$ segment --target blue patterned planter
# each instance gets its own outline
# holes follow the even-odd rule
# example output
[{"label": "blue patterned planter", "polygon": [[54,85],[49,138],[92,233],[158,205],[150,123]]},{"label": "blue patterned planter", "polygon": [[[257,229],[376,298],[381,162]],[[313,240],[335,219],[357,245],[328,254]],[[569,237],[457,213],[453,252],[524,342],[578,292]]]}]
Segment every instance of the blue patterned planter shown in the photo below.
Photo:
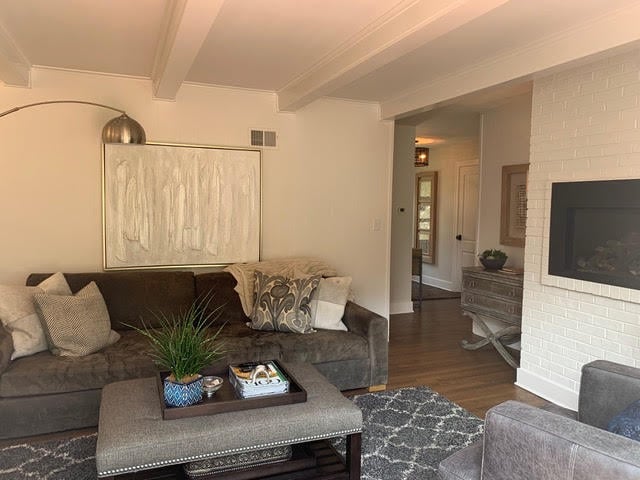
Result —
[{"label": "blue patterned planter", "polygon": [[203,379],[201,375],[200,377],[187,384],[174,383],[165,378],[164,382],[164,397],[166,405],[173,407],[183,407],[195,404],[201,401],[202,397],[202,387]]}]

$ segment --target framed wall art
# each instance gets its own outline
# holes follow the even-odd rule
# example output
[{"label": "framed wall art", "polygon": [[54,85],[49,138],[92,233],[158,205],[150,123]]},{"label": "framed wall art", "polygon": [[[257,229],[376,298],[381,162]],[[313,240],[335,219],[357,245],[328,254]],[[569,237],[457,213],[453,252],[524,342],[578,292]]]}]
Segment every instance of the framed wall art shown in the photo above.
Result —
[{"label": "framed wall art", "polygon": [[190,145],[151,144],[141,145],[105,144],[103,152],[103,253],[105,270],[214,266],[259,260],[261,235],[261,150]]},{"label": "framed wall art", "polygon": [[526,220],[527,214],[527,179],[529,164],[521,164],[517,165],[502,166],[502,190],[501,213],[500,243],[504,245],[524,247],[525,243]]}]

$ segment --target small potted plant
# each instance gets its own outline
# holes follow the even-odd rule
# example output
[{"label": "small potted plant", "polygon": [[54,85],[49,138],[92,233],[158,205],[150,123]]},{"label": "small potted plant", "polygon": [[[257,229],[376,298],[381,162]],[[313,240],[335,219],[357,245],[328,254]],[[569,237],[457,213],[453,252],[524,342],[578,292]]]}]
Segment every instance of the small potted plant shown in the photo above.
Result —
[{"label": "small potted plant", "polygon": [[508,257],[506,253],[500,250],[496,249],[487,249],[479,256],[479,260],[486,270],[500,270],[504,265]]},{"label": "small potted plant", "polygon": [[196,299],[186,312],[176,315],[167,315],[163,313],[152,313],[159,321],[160,327],[151,329],[145,326],[141,328],[130,326],[150,340],[152,350],[149,354],[161,370],[169,371],[170,375],[164,379],[164,399],[167,406],[180,407],[192,405],[202,400],[202,379],[201,370],[224,356],[223,342],[217,339],[225,324],[214,331],[210,328],[220,316],[222,306],[212,310],[208,309],[210,299],[206,296],[200,299]]}]

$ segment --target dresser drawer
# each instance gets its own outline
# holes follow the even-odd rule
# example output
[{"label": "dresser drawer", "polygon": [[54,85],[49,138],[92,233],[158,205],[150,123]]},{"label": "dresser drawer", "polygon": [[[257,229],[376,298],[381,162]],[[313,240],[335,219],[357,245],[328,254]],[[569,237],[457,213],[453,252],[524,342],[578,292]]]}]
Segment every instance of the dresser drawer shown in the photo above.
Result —
[{"label": "dresser drawer", "polygon": [[511,302],[503,299],[481,294],[464,291],[461,298],[461,305],[464,310],[468,310],[477,313],[500,319],[509,323],[520,324],[522,312],[522,304],[517,301]]},{"label": "dresser drawer", "polygon": [[522,299],[523,291],[522,287],[498,282],[485,278],[480,278],[469,275],[464,275],[463,280],[463,291],[473,291],[481,293],[487,293],[510,299],[517,301]]}]

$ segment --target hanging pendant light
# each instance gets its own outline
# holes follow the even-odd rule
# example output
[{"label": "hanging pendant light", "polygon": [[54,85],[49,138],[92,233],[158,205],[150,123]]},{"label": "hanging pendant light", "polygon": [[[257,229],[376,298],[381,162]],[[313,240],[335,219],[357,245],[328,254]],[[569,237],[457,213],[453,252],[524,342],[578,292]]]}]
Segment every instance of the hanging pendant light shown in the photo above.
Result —
[{"label": "hanging pendant light", "polygon": [[146,134],[142,126],[136,121],[127,115],[125,111],[106,105],[87,101],[69,100],[53,100],[33,103],[12,108],[4,112],[0,113],[0,117],[13,113],[19,110],[36,106],[48,104],[70,103],[91,105],[112,110],[121,113],[121,115],[109,121],[104,127],[102,133],[102,142],[107,143],[136,144],[146,144]]}]

